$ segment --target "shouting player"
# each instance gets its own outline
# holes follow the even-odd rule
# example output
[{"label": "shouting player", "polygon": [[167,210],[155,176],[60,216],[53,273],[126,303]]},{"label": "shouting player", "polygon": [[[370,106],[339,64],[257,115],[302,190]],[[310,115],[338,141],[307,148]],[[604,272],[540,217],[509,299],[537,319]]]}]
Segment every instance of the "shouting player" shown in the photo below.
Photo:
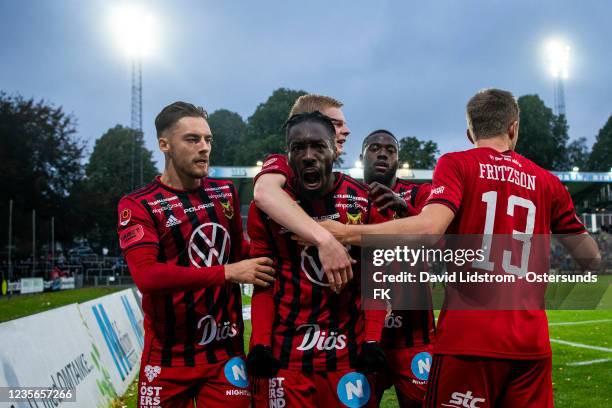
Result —
[{"label": "shouting player", "polygon": [[[385,312],[362,313],[358,273],[339,294],[331,290],[319,260],[317,248],[302,245],[293,240],[289,231],[273,221],[252,203],[250,208],[248,222],[248,233],[251,239],[251,256],[271,256],[276,262],[277,280],[271,288],[256,288],[252,301],[252,348],[247,360],[248,372],[255,377],[264,377],[262,391],[255,390],[253,397],[256,406],[287,406],[314,407],[347,405],[357,407],[375,404],[376,400],[365,375],[354,371],[354,367],[376,369],[384,365],[384,353],[377,343],[380,339]],[[334,219],[343,223],[366,224],[375,216],[370,210],[365,186],[345,175],[332,172],[332,165],[335,155],[333,123],[327,117],[318,112],[294,115],[288,120],[286,128],[289,163],[295,176],[294,184],[285,186],[285,191],[315,220]],[[359,253],[352,249],[352,255],[358,257]]]},{"label": "shouting player", "polygon": [[[352,277],[351,259],[342,245],[335,240],[332,235],[310,218],[282,188],[294,178],[293,173],[287,162],[287,157],[279,154],[274,154],[267,157],[260,172],[254,179],[254,200],[257,206],[265,212],[275,221],[314,244],[318,249],[320,259],[332,290],[339,291]],[[336,157],[340,156],[345,142],[350,132],[343,113],[341,109],[343,105],[340,101],[327,96],[312,94],[307,94],[298,98],[292,108],[289,117],[297,114],[318,111],[330,118],[335,130]]]},{"label": "shouting player", "polygon": [[[395,310],[386,319],[382,339],[389,368],[374,378],[379,400],[385,389],[394,385],[400,407],[421,407],[427,385],[428,372],[424,367],[431,366],[434,335],[434,323],[433,312],[431,308],[427,310]],[[421,210],[430,194],[431,184],[417,184],[397,178],[399,143],[391,132],[381,129],[371,133],[363,140],[361,159],[364,170],[364,181],[369,187],[370,199],[384,218],[393,219],[417,215]],[[431,297],[427,286],[418,288],[416,284],[403,288],[401,295],[394,292],[393,300],[398,297],[419,299]],[[410,289],[415,289],[411,294]]]},{"label": "shouting player", "polygon": [[267,286],[274,281],[270,258],[241,259],[249,252],[243,234],[238,195],[231,181],[207,178],[212,137],[205,110],[184,102],[176,102],[162,109],[155,121],[159,146],[165,157],[164,173],[145,187],[123,197],[118,204],[119,221],[118,225],[119,241],[135,283],[143,295],[145,344],[142,356],[138,390],[138,407],[193,407],[195,402],[197,406],[216,407],[227,405],[247,408],[251,401],[243,358],[243,326],[239,282]]},{"label": "shouting player", "polygon": [[[328,222],[326,226],[343,243],[360,244],[362,234],[462,234],[500,234],[524,236],[556,234],[569,234],[561,241],[583,268],[596,268],[601,258],[596,242],[590,237],[576,215],[570,195],[558,178],[514,151],[519,133],[519,108],[511,92],[490,88],[474,95],[467,104],[468,138],[476,147],[470,150],[446,154],[439,159],[434,172],[430,197],[419,215],[375,225],[350,227]],[[448,310],[443,307],[438,321],[433,365],[430,373],[425,407],[552,407],[551,351],[545,310]],[[521,179],[534,181],[523,183]]]}]

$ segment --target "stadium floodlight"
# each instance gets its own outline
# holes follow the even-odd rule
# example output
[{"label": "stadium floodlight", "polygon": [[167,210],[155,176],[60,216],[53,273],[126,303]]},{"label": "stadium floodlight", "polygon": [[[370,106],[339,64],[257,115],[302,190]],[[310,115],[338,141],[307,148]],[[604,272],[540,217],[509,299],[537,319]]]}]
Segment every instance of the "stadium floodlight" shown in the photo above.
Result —
[{"label": "stadium floodlight", "polygon": [[155,43],[154,32],[154,20],[151,14],[134,5],[126,5],[124,4],[113,11],[111,20],[112,26],[112,32],[118,45],[126,54],[129,58],[141,58],[151,54]]},{"label": "stadium floodlight", "polygon": [[360,160],[356,160],[358,161],[355,161],[355,167],[358,168],[362,168],[362,162]]},{"label": "stadium floodlight", "polygon": [[569,75],[568,67],[569,65],[569,57],[570,47],[559,40],[551,40],[547,45],[547,51],[550,73],[555,78],[567,79]]},{"label": "stadium floodlight", "polygon": [[261,161],[257,161],[256,164],[256,166],[261,167],[263,166],[263,162]]},{"label": "stadium floodlight", "polygon": [[409,169],[409,167],[410,167],[408,162],[404,162],[402,165],[402,168],[405,169]]},{"label": "stadium floodlight", "polygon": [[572,172],[579,172],[579,167],[575,166],[572,168]]}]

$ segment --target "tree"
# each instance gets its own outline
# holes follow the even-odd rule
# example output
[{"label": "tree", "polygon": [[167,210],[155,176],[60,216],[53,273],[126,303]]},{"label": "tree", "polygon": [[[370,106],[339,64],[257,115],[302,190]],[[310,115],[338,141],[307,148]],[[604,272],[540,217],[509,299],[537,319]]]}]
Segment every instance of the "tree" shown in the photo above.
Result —
[{"label": "tree", "polygon": [[602,129],[600,129],[593,147],[589,160],[589,169],[593,171],[602,171],[609,172],[612,168],[612,115],[611,115]]},{"label": "tree", "polygon": [[436,142],[430,141],[422,141],[414,137],[405,137],[399,140],[400,149],[399,147],[398,157],[400,164],[406,162],[410,165],[411,168],[422,169],[433,169],[436,162],[436,155],[440,153]]},{"label": "tree", "polygon": [[220,109],[209,115],[208,122],[213,134],[213,140],[211,156],[211,163],[215,166],[231,166],[238,164],[238,153],[241,149],[241,143],[244,139],[246,134],[246,125],[241,116],[237,113],[224,109]]},{"label": "tree", "polygon": [[556,117],[552,112],[537,95],[525,95],[518,99],[520,110],[520,118],[519,137],[515,150],[546,169],[553,170],[564,170],[567,165],[566,160],[565,145],[568,138],[567,133],[568,127],[563,115]]},{"label": "tree", "polygon": [[586,143],[586,138],[583,137],[578,139],[571,142],[566,148],[566,154],[567,158],[566,160],[568,169],[569,168],[577,167],[583,171],[588,169],[589,163],[589,155],[590,153]]},{"label": "tree", "polygon": [[240,154],[238,158],[241,165],[253,166],[258,160],[263,160],[268,154],[285,152],[285,137],[282,126],[287,119],[292,106],[297,98],[307,93],[304,91],[299,91],[283,88],[279,88],[273,92],[266,102],[259,105],[256,109],[252,116],[248,118],[246,135],[241,144]]},{"label": "tree", "polygon": [[[69,204],[69,190],[84,176],[81,161],[85,144],[76,137],[75,118],[63,112],[61,107],[56,107],[43,101],[36,102],[32,99],[27,100],[19,96],[8,96],[0,91],[0,166],[2,199],[0,203],[0,230],[7,231],[7,224],[9,200],[13,199],[13,239],[18,251],[31,245],[31,210],[36,209],[39,230],[51,231],[48,225],[52,216],[56,217],[56,236],[59,241],[68,237],[70,221],[66,208]],[[39,239],[46,239],[49,233],[39,234]],[[0,242],[5,242],[5,235]],[[6,244],[2,244],[3,251]]]},{"label": "tree", "polygon": [[[86,168],[87,180],[74,192],[76,201],[80,202],[79,209],[79,218],[88,221],[83,229],[87,230],[86,235],[92,241],[109,246],[116,240],[117,204],[121,196],[133,190],[132,179],[132,151],[141,153],[143,165],[143,177],[144,183],[150,182],[157,173],[151,151],[145,148],[142,134],[129,128],[118,125],[108,130],[96,143]],[[139,172],[139,156],[136,152],[134,173],[134,180],[138,183],[140,177]]]}]

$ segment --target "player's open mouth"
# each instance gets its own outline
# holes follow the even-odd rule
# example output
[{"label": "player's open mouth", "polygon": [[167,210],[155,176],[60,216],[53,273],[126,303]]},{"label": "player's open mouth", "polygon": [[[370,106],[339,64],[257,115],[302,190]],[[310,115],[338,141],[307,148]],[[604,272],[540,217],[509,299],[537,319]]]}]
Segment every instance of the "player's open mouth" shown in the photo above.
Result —
[{"label": "player's open mouth", "polygon": [[197,160],[195,161],[196,165],[200,167],[204,167],[208,166],[208,160],[202,159],[201,160]]},{"label": "player's open mouth", "polygon": [[320,187],[321,181],[321,175],[319,171],[315,168],[307,168],[302,171],[302,180],[305,187],[309,189],[316,189]]},{"label": "player's open mouth", "polygon": [[374,165],[375,170],[383,172],[385,172],[387,171],[389,167],[388,163],[379,161],[380,162],[376,162]]}]

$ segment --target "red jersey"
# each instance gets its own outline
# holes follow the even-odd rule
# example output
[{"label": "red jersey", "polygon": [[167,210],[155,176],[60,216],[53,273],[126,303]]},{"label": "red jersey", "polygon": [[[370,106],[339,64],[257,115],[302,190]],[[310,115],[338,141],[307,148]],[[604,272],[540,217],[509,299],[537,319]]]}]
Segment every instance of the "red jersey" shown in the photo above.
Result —
[{"label": "red jersey", "polygon": [[295,180],[294,174],[291,168],[288,163],[286,155],[278,154],[272,154],[267,156],[263,164],[261,169],[258,174],[254,178],[253,183],[256,183],[259,177],[264,174],[272,173],[276,173],[281,174],[285,176],[289,185],[293,184]]},{"label": "red jersey", "polygon": [[[267,256],[275,260],[276,278],[274,285],[266,289],[256,288],[252,301],[252,320],[253,328],[251,344],[271,345],[275,357],[279,359],[282,368],[303,371],[333,371],[347,369],[353,366],[357,356],[359,344],[364,333],[364,319],[361,308],[359,264],[353,265],[354,277],[339,295],[330,290],[315,247],[303,247],[291,238],[291,232],[273,221],[252,203],[250,208],[247,228],[251,243],[251,257]],[[336,180],[332,191],[321,198],[313,199],[298,196],[289,185],[284,190],[299,202],[304,211],[316,220],[332,219],[344,223],[360,224],[369,222],[374,216],[370,209],[367,187],[342,173],[335,173]],[[359,247],[349,249],[353,259],[360,259]]]},{"label": "red jersey", "polygon": [[[118,204],[119,218],[118,229],[120,245],[126,257],[133,251],[144,246],[158,249],[157,261],[164,264],[195,268],[201,268],[202,273],[218,274],[224,264],[239,261],[246,245],[243,235],[238,195],[231,181],[208,178],[203,179],[199,188],[191,191],[177,190],[164,185],[158,177],[147,186],[123,197]],[[238,354],[243,354],[243,326],[240,288],[238,284],[227,282],[223,278],[214,286],[199,289],[161,293],[143,293],[142,304],[144,313],[145,345],[143,355],[147,363],[165,366],[192,366],[216,362]]]},{"label": "red jersey", "polygon": [[[402,348],[426,345],[433,342],[435,333],[435,327],[433,309],[427,310],[393,310],[386,319],[382,337],[382,345],[386,348]],[[431,189],[430,183],[418,184],[398,178],[392,189],[397,195],[405,200],[408,205],[408,211],[407,216],[413,216],[419,214],[428,199]],[[394,293],[392,299],[419,296],[418,304],[431,304],[431,293],[429,286],[425,284],[417,290],[416,285],[397,285],[393,287]],[[389,209],[380,214],[387,219],[401,218],[395,212]],[[402,291],[401,295],[397,293],[398,289]],[[428,299],[420,298],[425,295]]]},{"label": "red jersey", "polygon": [[[444,155],[439,159],[434,172],[431,194],[426,204],[439,203],[448,206],[456,215],[447,230],[447,234],[498,234],[530,236],[534,234],[548,235],[552,232],[558,234],[581,233],[586,230],[576,215],[570,194],[557,177],[520,155],[512,151],[500,152],[490,148],[483,147]],[[523,359],[545,358],[551,355],[546,315],[544,310],[447,310],[443,307],[438,322],[435,352],[442,354],[471,355],[500,358]],[[529,256],[529,262],[537,256]]]}]

